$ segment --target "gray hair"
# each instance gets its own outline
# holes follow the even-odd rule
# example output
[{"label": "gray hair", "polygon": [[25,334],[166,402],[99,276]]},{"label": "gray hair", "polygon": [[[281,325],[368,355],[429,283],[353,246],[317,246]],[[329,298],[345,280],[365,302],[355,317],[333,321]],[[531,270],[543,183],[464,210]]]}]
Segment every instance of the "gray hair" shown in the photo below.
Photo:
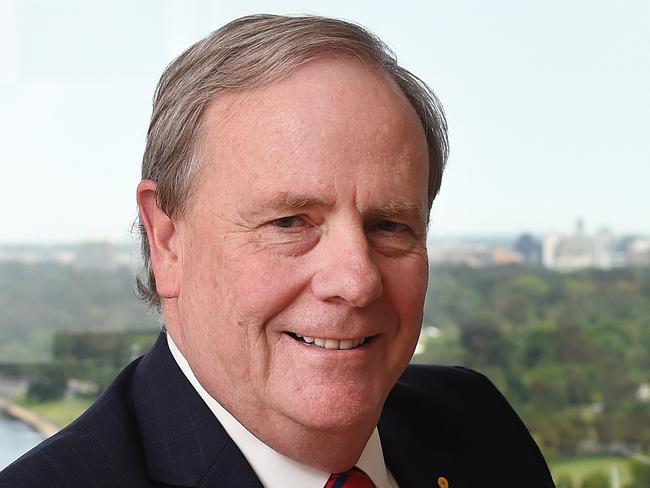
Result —
[{"label": "gray hair", "polygon": [[[202,116],[210,102],[223,93],[259,88],[280,80],[305,63],[329,55],[356,57],[377,67],[398,85],[415,109],[422,124],[428,145],[429,161],[428,203],[430,208],[439,190],[448,152],[447,128],[443,110],[436,96],[424,82],[397,64],[395,55],[379,38],[359,25],[340,20],[316,16],[302,16],[252,15],[232,21],[190,47],[168,66],[161,77],[154,96],[153,109],[142,165],[142,178],[157,181],[156,201],[160,209],[170,217],[180,217],[188,206],[200,164],[200,147]],[[138,224],[143,262],[143,276],[136,279],[137,292],[155,311],[160,311],[161,301],[156,289],[155,277],[151,267],[149,242],[141,217]]]}]

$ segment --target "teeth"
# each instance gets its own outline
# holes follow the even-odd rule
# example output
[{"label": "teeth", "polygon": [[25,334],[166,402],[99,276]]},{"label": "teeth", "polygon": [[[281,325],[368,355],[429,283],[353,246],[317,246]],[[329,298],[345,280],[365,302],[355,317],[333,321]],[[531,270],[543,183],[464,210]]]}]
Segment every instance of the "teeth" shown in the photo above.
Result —
[{"label": "teeth", "polygon": [[339,347],[340,341],[332,339],[326,339],[325,344],[325,348],[328,349],[338,349]]},{"label": "teeth", "polygon": [[343,340],[339,341],[339,347],[337,348],[344,350],[351,349],[353,344],[353,340]]},{"label": "teeth", "polygon": [[366,342],[366,338],[345,339],[339,340],[335,339],[310,337],[295,333],[295,337],[302,339],[305,343],[312,344],[315,346],[331,350],[346,350],[353,349],[362,345]]}]

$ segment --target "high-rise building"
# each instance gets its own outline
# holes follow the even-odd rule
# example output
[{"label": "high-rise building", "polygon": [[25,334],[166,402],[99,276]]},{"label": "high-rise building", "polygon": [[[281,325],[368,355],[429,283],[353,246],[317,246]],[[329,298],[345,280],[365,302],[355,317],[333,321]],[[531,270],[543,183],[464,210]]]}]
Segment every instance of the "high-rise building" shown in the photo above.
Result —
[{"label": "high-rise building", "polygon": [[542,262],[542,246],[539,240],[532,235],[527,233],[518,237],[513,247],[515,251],[523,257],[523,263],[527,265],[536,266],[540,265]]}]

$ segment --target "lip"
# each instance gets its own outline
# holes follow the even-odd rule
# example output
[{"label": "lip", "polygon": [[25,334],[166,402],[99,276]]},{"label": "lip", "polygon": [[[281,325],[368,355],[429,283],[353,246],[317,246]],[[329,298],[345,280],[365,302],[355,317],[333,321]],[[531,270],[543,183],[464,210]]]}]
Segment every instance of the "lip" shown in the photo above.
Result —
[{"label": "lip", "polygon": [[335,332],[325,333],[321,330],[315,331],[303,329],[296,329],[284,328],[278,332],[280,333],[293,336],[319,338],[330,339],[339,341],[344,340],[354,340],[368,339],[380,335],[379,332],[361,331],[359,330],[355,331]]},{"label": "lip", "polygon": [[[302,350],[307,353],[311,353],[320,355],[324,354],[340,356],[344,354],[346,355],[362,353],[369,350],[369,348],[373,345],[379,334],[377,334],[370,336],[362,336],[364,343],[355,347],[343,349],[335,348],[328,348],[321,346],[314,345],[313,343],[307,343],[296,337],[296,333],[286,331],[281,334],[282,340],[288,343],[293,344]],[[349,339],[347,337],[342,339],[333,339],[337,341]]]}]

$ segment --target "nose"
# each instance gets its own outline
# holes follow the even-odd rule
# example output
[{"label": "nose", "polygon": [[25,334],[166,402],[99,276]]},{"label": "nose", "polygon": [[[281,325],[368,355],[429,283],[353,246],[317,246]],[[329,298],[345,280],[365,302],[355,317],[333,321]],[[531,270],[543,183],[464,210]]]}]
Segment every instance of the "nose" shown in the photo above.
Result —
[{"label": "nose", "polygon": [[313,276],[311,282],[312,291],[319,300],[337,300],[346,302],[355,307],[366,307],[376,301],[383,294],[382,274],[372,258],[367,241],[364,234],[363,238],[348,236],[335,242],[330,243],[327,256],[320,256],[319,261],[319,269]]}]

